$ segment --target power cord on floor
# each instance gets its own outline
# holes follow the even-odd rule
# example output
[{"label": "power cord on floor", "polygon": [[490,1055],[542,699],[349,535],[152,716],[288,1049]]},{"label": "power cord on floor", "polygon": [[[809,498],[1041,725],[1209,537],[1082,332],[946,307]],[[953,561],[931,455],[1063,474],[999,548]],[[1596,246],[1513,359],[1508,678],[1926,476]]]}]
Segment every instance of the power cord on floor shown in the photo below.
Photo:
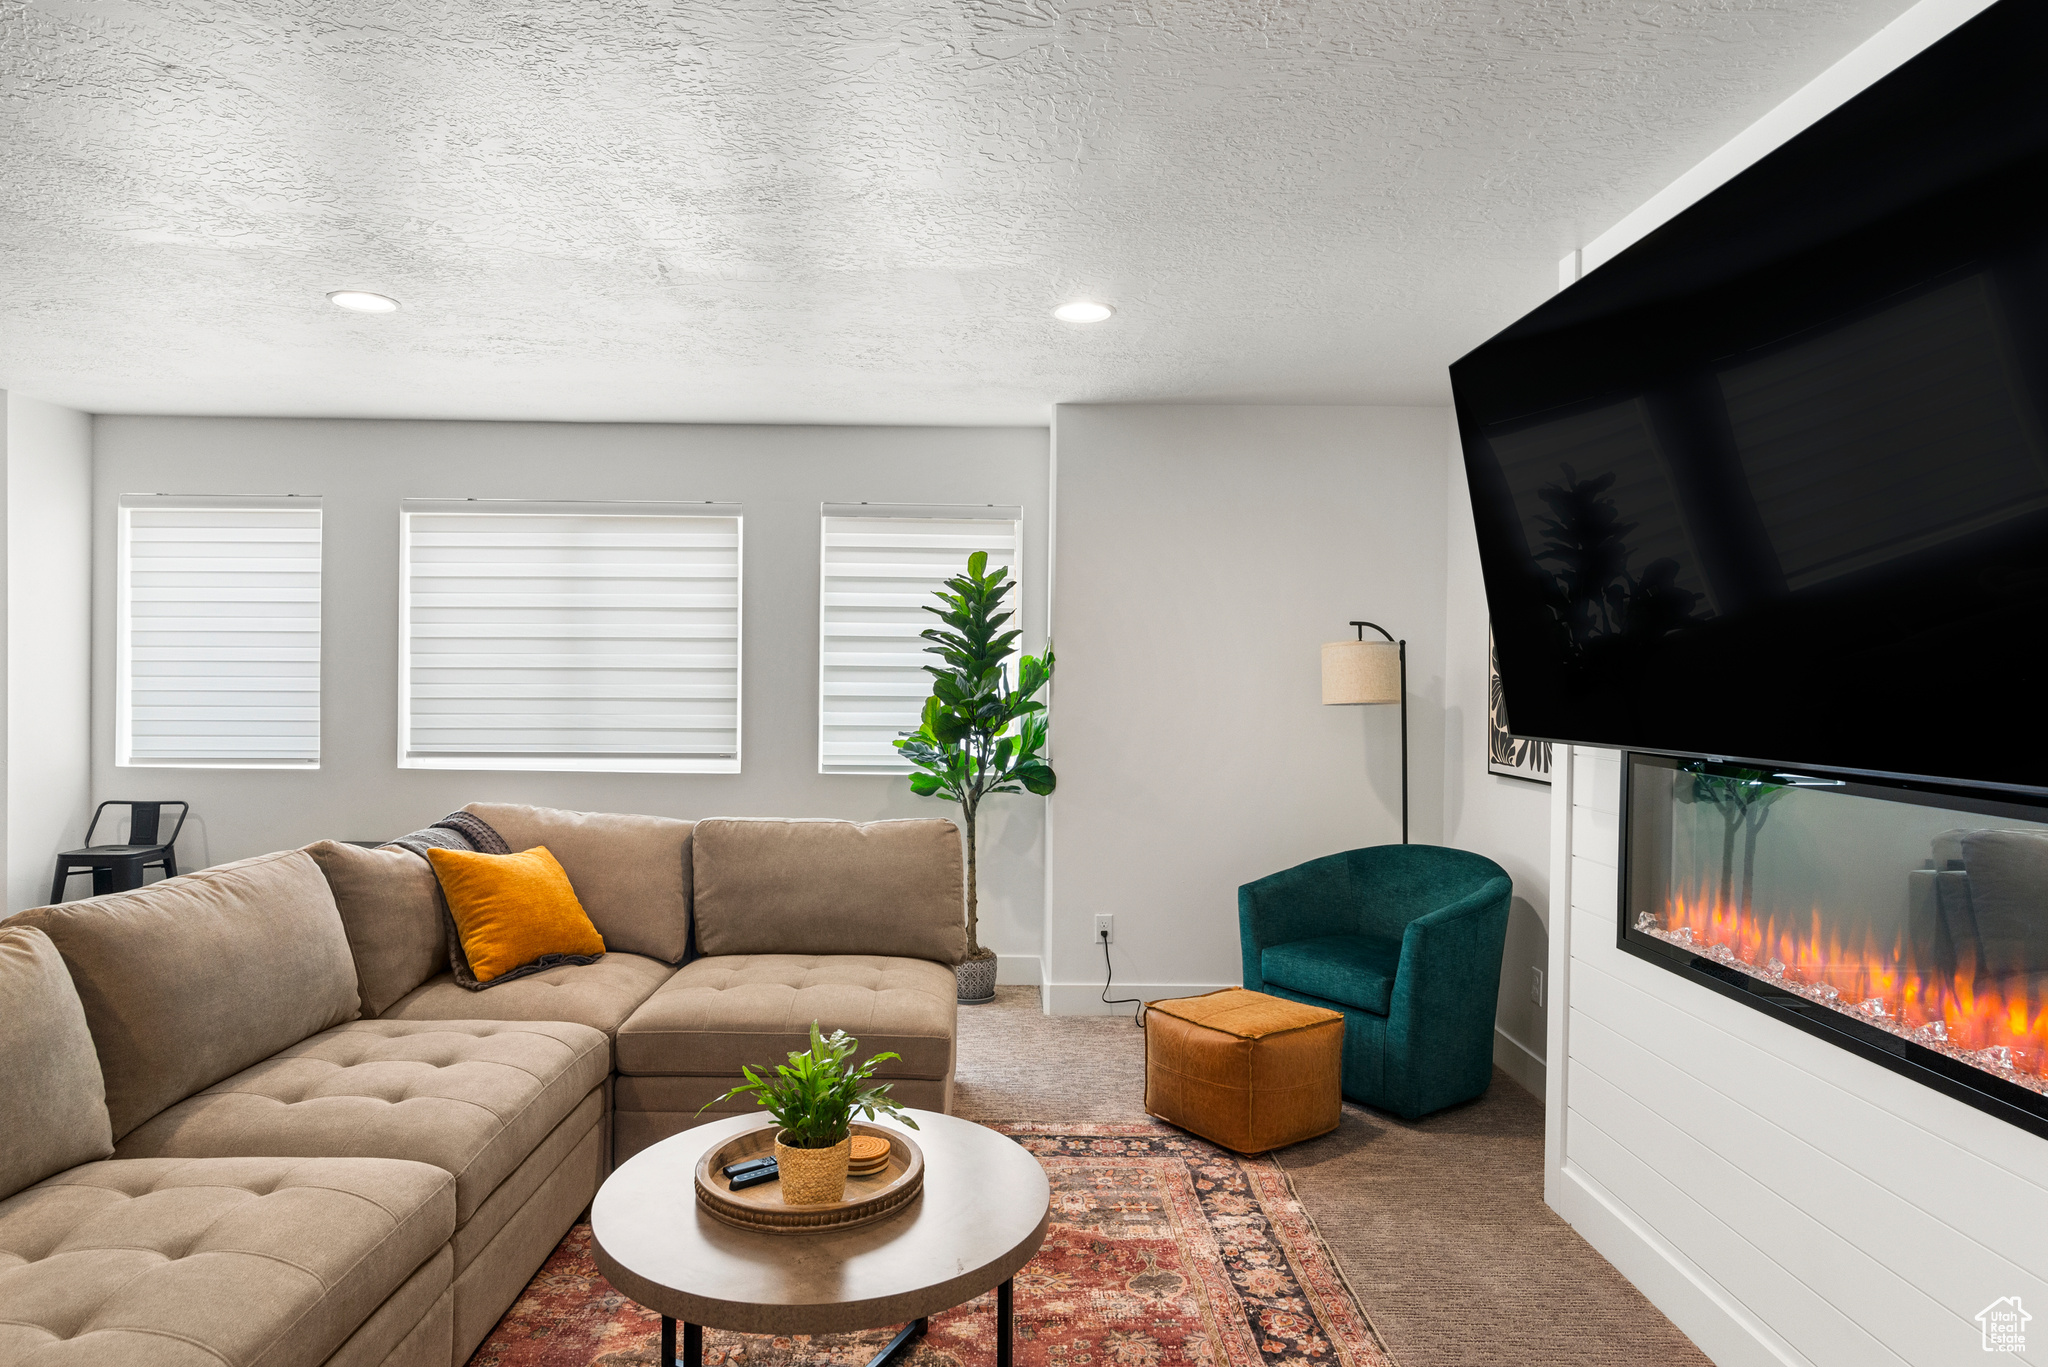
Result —
[{"label": "power cord on floor", "polygon": [[1113,967],[1111,963],[1109,948],[1109,937],[1107,933],[1098,931],[1098,939],[1104,952],[1105,964],[1105,984],[1101,995],[1104,1003],[1110,1005],[1133,1004],[1136,1009],[1133,1016],[1133,1025],[1142,1028],[1144,1009],[1143,999],[1110,999],[1107,994],[1113,982]]}]

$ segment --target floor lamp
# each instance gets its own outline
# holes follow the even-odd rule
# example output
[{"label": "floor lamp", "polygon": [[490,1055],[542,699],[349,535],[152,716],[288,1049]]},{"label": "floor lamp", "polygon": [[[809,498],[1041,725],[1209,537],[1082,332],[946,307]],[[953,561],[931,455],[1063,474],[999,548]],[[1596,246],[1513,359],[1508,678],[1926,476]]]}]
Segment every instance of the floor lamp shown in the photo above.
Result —
[{"label": "floor lamp", "polygon": [[[1322,702],[1327,705],[1378,705],[1399,703],[1401,710],[1402,774],[1401,781],[1402,819],[1402,844],[1409,844],[1408,731],[1405,640],[1398,640],[1376,623],[1352,620],[1359,639],[1324,644],[1321,649],[1322,673]],[[1367,641],[1362,634],[1367,626],[1383,635],[1385,641]]]}]

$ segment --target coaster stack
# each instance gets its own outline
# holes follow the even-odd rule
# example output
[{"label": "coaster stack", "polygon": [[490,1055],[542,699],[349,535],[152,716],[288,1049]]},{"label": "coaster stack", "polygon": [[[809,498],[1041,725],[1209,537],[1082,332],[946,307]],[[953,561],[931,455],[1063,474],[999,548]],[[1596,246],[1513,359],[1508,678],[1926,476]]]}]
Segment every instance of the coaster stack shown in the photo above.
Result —
[{"label": "coaster stack", "polygon": [[891,1145],[887,1140],[877,1136],[856,1134],[852,1139],[848,1173],[849,1177],[871,1176],[880,1172],[888,1166],[891,1154]]}]

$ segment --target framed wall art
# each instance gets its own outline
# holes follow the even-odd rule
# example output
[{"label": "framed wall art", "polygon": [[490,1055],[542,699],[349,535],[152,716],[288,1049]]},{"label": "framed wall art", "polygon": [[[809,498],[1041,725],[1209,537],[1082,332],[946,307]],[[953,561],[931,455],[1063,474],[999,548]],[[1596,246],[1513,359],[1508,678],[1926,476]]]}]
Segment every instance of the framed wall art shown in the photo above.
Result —
[{"label": "framed wall art", "polygon": [[1490,625],[1487,642],[1488,670],[1487,773],[1547,784],[1551,782],[1552,746],[1550,742],[1518,738],[1509,731],[1497,654]]}]

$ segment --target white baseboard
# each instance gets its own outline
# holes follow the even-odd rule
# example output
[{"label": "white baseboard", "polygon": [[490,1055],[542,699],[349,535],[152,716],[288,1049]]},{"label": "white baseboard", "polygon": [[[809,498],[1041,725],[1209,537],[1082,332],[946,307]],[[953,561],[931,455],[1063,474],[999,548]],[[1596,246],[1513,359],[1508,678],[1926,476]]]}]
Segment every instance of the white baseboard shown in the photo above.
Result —
[{"label": "white baseboard", "polygon": [[[1057,983],[1045,985],[1043,989],[1044,1009],[1050,1015],[1133,1015],[1135,1007],[1128,1003],[1116,1006],[1105,1005],[1101,999],[1104,988],[1100,980],[1092,983]],[[1151,1001],[1199,995],[1240,984],[1234,983],[1127,983],[1117,980],[1110,988],[1110,997]]]},{"label": "white baseboard", "polygon": [[1556,1209],[1588,1243],[1629,1280],[1718,1367],[1808,1367],[1807,1360],[1782,1342],[1694,1265],[1577,1167],[1566,1163],[1558,1173]]},{"label": "white baseboard", "polygon": [[1540,1099],[1546,1097],[1546,1064],[1544,1058],[1496,1024],[1493,1048],[1493,1061],[1518,1084]]},{"label": "white baseboard", "polygon": [[1006,955],[998,954],[997,985],[1039,985],[1042,981],[1041,958],[1036,955]]}]

